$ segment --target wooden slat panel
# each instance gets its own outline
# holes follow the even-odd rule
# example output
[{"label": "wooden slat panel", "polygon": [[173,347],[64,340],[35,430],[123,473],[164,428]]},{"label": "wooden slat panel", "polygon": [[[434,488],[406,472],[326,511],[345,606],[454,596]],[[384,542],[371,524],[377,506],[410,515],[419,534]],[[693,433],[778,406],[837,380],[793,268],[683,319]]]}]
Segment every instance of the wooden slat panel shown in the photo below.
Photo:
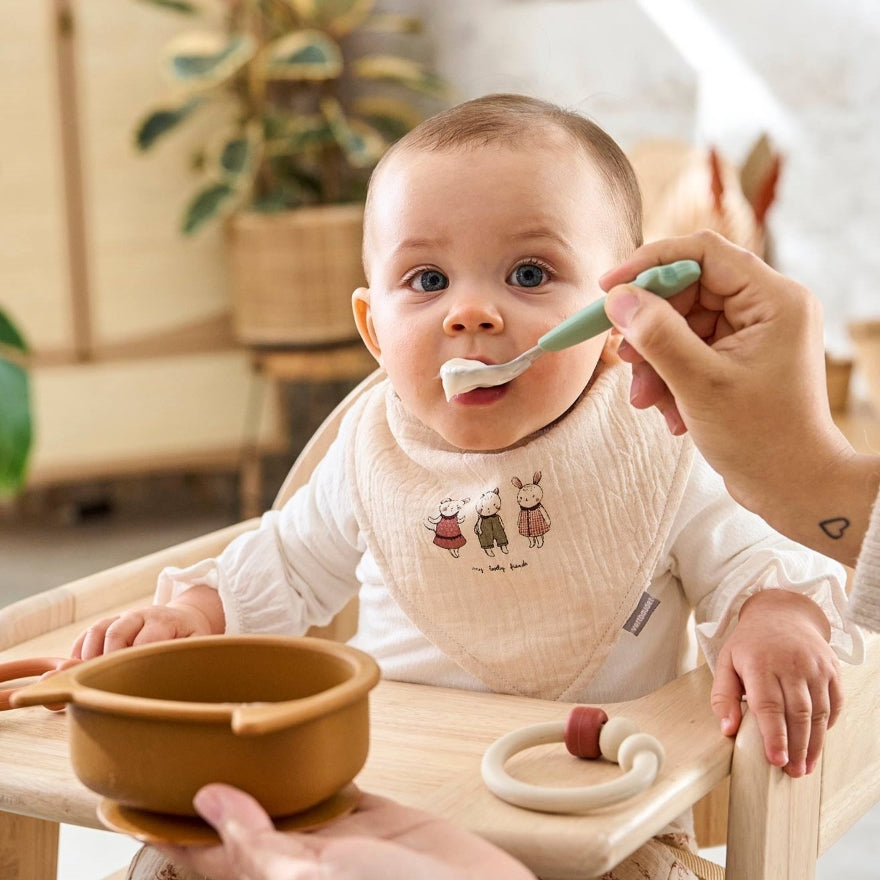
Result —
[{"label": "wooden slat panel", "polygon": [[204,141],[207,120],[192,119],[147,154],[137,153],[133,138],[137,121],[169,89],[160,72],[161,49],[175,33],[210,26],[201,20],[175,14],[147,4],[106,0],[73,0],[77,33],[80,123],[85,190],[85,209],[89,227],[90,289],[93,341],[97,350],[205,322],[211,323],[230,310],[219,228],[187,240],[179,232],[180,216],[197,182],[189,167],[194,149]]},{"label": "wooden slat panel", "polygon": [[844,666],[842,671],[845,689],[845,704],[840,719],[828,734],[822,765],[822,803],[818,850],[820,855],[833,845],[852,824],[880,799],[880,705],[877,698],[877,685],[880,680],[880,635],[866,635],[866,658],[860,666]]},{"label": "wooden slat panel", "polygon": [[5,135],[0,141],[0,302],[22,327],[32,348],[71,351],[73,342],[68,292],[67,251],[64,228],[64,204],[54,40],[55,21],[52,0],[0,0],[0,29],[3,35],[3,49],[0,53],[0,115]]},{"label": "wooden slat panel", "polygon": [[286,441],[276,396],[271,387],[251,372],[244,352],[230,352],[133,361],[121,361],[34,370],[37,440],[29,479],[32,486],[71,477],[161,470],[163,461],[199,460],[221,452],[228,456],[249,446],[279,448]]},{"label": "wooden slat panel", "polygon": [[0,813],[0,876],[5,880],[56,880],[58,848],[59,826],[55,822],[6,813]]}]

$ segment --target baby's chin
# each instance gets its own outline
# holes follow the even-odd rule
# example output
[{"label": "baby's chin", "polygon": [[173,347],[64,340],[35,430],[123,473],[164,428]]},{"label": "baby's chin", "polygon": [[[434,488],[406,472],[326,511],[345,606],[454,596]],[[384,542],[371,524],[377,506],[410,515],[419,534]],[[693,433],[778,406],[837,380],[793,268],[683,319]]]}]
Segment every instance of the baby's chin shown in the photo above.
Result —
[{"label": "baby's chin", "polygon": [[543,425],[518,425],[504,426],[492,423],[492,416],[487,414],[480,425],[447,425],[431,426],[441,436],[446,443],[462,451],[469,452],[498,452],[512,447],[543,429]]}]

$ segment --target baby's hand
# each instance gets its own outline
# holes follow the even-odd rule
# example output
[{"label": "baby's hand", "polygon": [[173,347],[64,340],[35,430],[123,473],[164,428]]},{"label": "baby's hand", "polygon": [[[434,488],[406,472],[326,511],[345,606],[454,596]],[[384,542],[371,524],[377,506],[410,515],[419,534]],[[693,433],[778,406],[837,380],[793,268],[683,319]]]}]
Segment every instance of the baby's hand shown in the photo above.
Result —
[{"label": "baby's hand", "polygon": [[187,590],[176,600],[166,605],[156,605],[129,611],[115,617],[103,619],[94,624],[78,637],[71,652],[72,657],[85,660],[126,647],[165,640],[220,633],[224,632],[224,618],[217,590],[198,585]]},{"label": "baby's hand", "polygon": [[800,594],[774,588],[755,594],[744,603],[736,626],[719,653],[711,698],[713,711],[721,720],[721,730],[728,735],[736,734],[742,718],[741,698],[745,697],[761,732],[767,759],[772,764],[783,768],[789,776],[798,777],[814,771],[827,731],[835,722],[843,702],[838,661],[829,644],[830,626],[824,614],[812,600]]}]

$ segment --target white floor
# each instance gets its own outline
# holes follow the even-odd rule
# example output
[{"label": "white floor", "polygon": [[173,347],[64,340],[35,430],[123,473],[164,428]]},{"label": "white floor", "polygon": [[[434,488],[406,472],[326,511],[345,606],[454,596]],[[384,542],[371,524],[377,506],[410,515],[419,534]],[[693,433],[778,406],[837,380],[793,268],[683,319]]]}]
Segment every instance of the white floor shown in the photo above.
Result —
[{"label": "white floor", "polygon": [[140,844],[129,838],[116,833],[66,826],[62,826],[60,838],[58,880],[100,880],[127,866]]},{"label": "white floor", "polygon": [[[27,595],[226,525],[235,519],[234,507],[224,498],[201,497],[194,500],[163,491],[164,506],[159,513],[137,503],[106,516],[98,516],[75,523],[70,516],[44,515],[36,523],[30,518],[0,517],[0,557],[3,566],[0,581],[0,606]],[[63,826],[61,837],[58,880],[102,880],[125,866],[139,846],[135,841],[113,833]],[[816,880],[880,880],[880,870],[876,857],[880,835],[880,806],[876,807],[819,860]],[[706,856],[723,864],[723,847],[704,852]]]}]

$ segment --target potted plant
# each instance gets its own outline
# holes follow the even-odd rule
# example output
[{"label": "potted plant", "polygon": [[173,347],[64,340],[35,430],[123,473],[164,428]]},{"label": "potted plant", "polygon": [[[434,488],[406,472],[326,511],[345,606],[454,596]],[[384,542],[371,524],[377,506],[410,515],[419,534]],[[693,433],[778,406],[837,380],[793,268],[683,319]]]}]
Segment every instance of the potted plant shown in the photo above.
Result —
[{"label": "potted plant", "polygon": [[24,483],[28,458],[32,443],[32,429],[29,381],[25,366],[26,346],[22,335],[2,309],[0,309],[0,497],[15,494]]},{"label": "potted plant", "polygon": [[373,0],[145,0],[162,7],[207,20],[202,28],[176,36],[165,49],[164,66],[175,90],[147,113],[137,128],[136,141],[140,150],[148,150],[161,138],[211,105],[223,108],[224,121],[193,163],[201,179],[185,211],[181,230],[189,235],[222,217],[226,222],[236,329],[240,341],[253,345],[329,342],[356,336],[349,306],[350,291],[363,282],[360,254],[363,202],[369,173],[389,145],[421,120],[427,107],[445,95],[445,84],[420,63],[394,53],[364,53],[364,41],[391,41],[395,45],[419,31],[420,21],[412,16],[376,13]]}]

